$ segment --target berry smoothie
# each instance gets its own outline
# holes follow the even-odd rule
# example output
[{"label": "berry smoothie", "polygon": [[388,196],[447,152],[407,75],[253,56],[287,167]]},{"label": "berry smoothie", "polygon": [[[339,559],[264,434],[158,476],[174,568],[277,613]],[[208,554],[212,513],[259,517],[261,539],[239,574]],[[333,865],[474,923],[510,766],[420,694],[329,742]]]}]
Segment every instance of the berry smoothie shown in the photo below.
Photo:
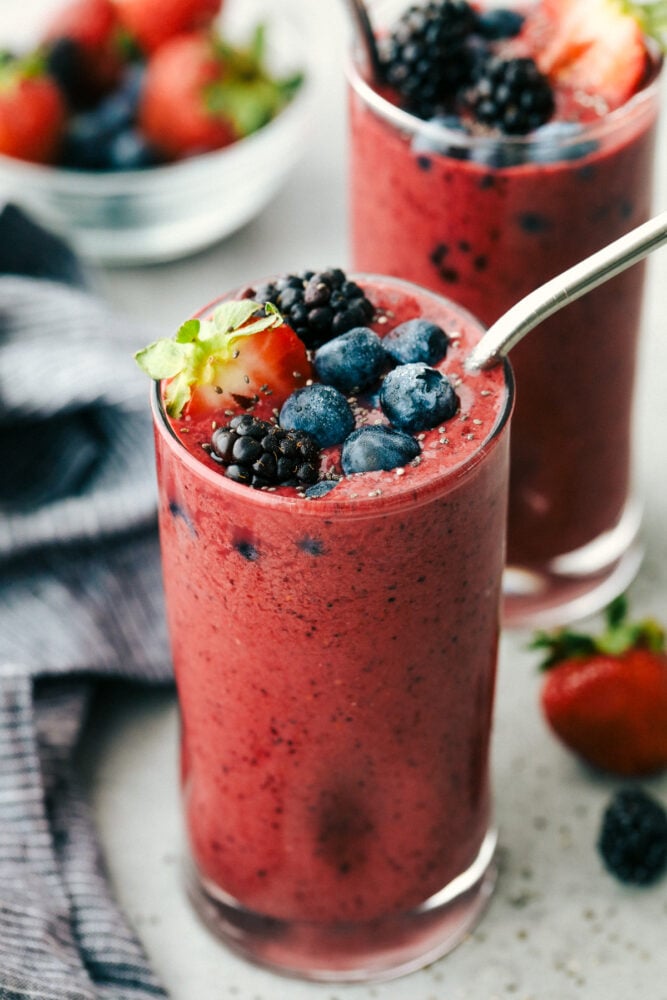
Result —
[{"label": "berry smoothie", "polygon": [[[650,213],[659,66],[649,62],[640,88],[621,106],[603,115],[593,100],[577,104],[580,92],[556,87],[552,119],[528,134],[497,134],[487,125],[465,131],[454,116],[426,120],[397,107],[390,93],[372,90],[354,67],[350,67],[351,209],[353,259],[356,267],[409,278],[456,300],[489,325],[531,290],[647,219]],[[536,329],[511,353],[517,380],[517,402],[512,433],[506,620],[511,624],[546,622],[589,611],[611,596],[609,586],[624,587],[637,567],[636,536],[640,519],[631,491],[631,426],[636,350],[642,300],[643,270],[641,264],[571,305]]]},{"label": "berry smoothie", "polygon": [[[466,311],[420,288],[391,279],[357,277],[376,310],[368,326],[381,336],[404,320],[422,317],[440,325],[450,338],[446,356],[434,366],[450,378],[458,400],[453,417],[416,435],[420,455],[397,468],[340,475],[338,445],[322,449],[320,476],[336,475],[334,488],[322,495],[289,486],[256,489],[229,479],[203,444],[212,424],[209,418],[166,417],[158,386],[154,405],[160,501],[160,527],[167,606],[182,719],[182,789],[192,863],[191,892],[197,907],[221,938],[255,961],[312,978],[348,980],[390,976],[420,966],[454,947],[479,914],[493,885],[493,831],[488,757],[494,687],[508,476],[508,420],[513,398],[509,369],[502,366],[477,375],[465,374],[463,362],[482,329]],[[349,397],[357,427],[382,420],[371,391]]]}]

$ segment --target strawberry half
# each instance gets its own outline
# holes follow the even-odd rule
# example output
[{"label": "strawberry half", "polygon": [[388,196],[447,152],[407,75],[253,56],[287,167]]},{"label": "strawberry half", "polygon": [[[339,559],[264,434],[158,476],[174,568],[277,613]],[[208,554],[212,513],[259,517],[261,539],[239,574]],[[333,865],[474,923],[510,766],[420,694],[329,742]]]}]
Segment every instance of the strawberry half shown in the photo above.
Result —
[{"label": "strawberry half", "polygon": [[161,339],[136,354],[137,363],[153,379],[166,381],[164,396],[168,414],[175,419],[185,416],[195,419],[229,410],[239,412],[250,409],[261,410],[263,400],[269,412],[280,406],[294,390],[305,385],[312,373],[305,346],[274,307],[246,299],[221,303],[208,319],[186,321],[173,339]]},{"label": "strawberry half", "polygon": [[0,153],[20,159],[38,163],[49,164],[55,162],[63,134],[66,114],[65,103],[57,84],[45,73],[41,59],[29,56],[26,60],[10,60],[0,66]]},{"label": "strawberry half", "polygon": [[208,28],[219,14],[223,0],[114,0],[119,19],[127,32],[143,51],[148,54],[155,51],[166,42],[177,35]]},{"label": "strawberry half", "polygon": [[548,670],[541,692],[541,705],[545,718],[558,738],[581,758],[596,767],[617,775],[636,776],[659,772],[667,767],[667,660],[664,631],[653,619],[628,624],[626,601],[620,597],[607,610],[607,629],[601,636],[595,637],[562,630],[552,635],[539,634],[533,645],[548,652],[544,667]]},{"label": "strawberry half", "polygon": [[649,65],[649,58],[644,35],[639,17],[632,12],[632,5],[627,2],[622,4],[616,0],[545,0],[544,9],[548,19],[547,44],[537,58],[539,68],[553,83],[583,91],[602,100],[609,111],[626,102],[645,82]]}]

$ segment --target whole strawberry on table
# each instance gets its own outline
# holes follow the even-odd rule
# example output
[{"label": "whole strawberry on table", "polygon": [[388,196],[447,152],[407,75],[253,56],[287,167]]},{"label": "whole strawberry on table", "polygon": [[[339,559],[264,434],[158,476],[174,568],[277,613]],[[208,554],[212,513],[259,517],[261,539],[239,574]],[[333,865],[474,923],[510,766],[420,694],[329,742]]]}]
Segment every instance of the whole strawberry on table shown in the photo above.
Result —
[{"label": "whole strawberry on table", "polygon": [[667,768],[667,658],[664,629],[654,620],[649,618],[636,622],[628,621],[627,599],[623,595],[608,606],[606,629],[597,637],[564,629],[553,633],[539,633],[532,645],[546,654],[543,666],[546,672],[541,690],[541,706],[548,724],[560,740],[584,761],[606,772],[627,777],[655,774]]},{"label": "whole strawberry on table", "polygon": [[0,153],[19,159],[73,169],[97,171],[141,169],[222,148],[263,127],[289,103],[301,83],[300,73],[279,79],[272,76],[265,65],[265,33],[260,24],[246,47],[230,44],[216,27],[223,0],[70,0],[55,10],[34,50],[26,54],[3,53],[0,57]]}]

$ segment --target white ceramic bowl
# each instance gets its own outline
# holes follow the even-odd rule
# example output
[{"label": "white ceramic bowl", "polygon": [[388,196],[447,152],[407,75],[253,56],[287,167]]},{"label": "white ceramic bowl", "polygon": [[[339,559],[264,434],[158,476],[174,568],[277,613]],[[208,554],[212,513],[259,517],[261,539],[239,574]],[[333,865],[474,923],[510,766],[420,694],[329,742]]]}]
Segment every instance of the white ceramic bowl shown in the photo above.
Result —
[{"label": "white ceramic bowl", "polygon": [[75,250],[90,261],[114,265],[150,263],[180,258],[229,235],[261,211],[278,190],[305,148],[311,100],[307,37],[293,14],[271,0],[227,0],[223,22],[226,34],[242,43],[248,39],[251,28],[260,21],[267,25],[267,61],[272,72],[283,74],[302,69],[305,81],[292,101],[276,118],[254,134],[223,149],[167,165],[126,172],[89,173],[35,165],[0,155],[0,198],[22,206],[47,227],[69,239]]}]

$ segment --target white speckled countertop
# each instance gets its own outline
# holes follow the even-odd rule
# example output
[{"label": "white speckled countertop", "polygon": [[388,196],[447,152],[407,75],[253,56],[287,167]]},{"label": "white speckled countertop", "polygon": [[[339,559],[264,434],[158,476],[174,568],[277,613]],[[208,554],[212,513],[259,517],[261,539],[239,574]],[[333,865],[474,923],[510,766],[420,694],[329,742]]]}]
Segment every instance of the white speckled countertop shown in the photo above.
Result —
[{"label": "white speckled countertop", "polygon": [[[667,879],[649,891],[625,889],[604,872],[594,847],[602,809],[619,782],[590,775],[556,744],[538,715],[536,657],[526,650],[527,632],[502,637],[494,750],[495,789],[501,838],[499,885],[482,924],[455,952],[423,971],[383,985],[338,987],[292,981],[252,967],[224,950],[197,921],[182,894],[180,865],[181,835],[177,788],[177,719],[174,694],[120,686],[104,689],[80,755],[113,885],[173,1000],[471,1000],[626,1000],[630,996],[667,1000]],[[158,267],[99,272],[98,282],[105,295],[137,319],[157,321],[168,331],[223,289],[277,270],[347,264],[345,181],[345,97],[341,67],[346,33],[341,0],[280,0],[318,10],[314,18],[318,103],[311,145],[279,198],[256,220],[227,241],[192,259]],[[662,250],[650,263],[649,298],[640,372],[636,429],[638,486],[646,505],[645,534],[649,554],[630,595],[635,609],[667,620],[667,409],[667,251]],[[667,140],[663,121],[658,177],[667,177]],[[667,804],[667,776],[646,784]],[[660,182],[656,207],[667,208],[667,183]],[[11,17],[3,0],[0,24]]]}]

